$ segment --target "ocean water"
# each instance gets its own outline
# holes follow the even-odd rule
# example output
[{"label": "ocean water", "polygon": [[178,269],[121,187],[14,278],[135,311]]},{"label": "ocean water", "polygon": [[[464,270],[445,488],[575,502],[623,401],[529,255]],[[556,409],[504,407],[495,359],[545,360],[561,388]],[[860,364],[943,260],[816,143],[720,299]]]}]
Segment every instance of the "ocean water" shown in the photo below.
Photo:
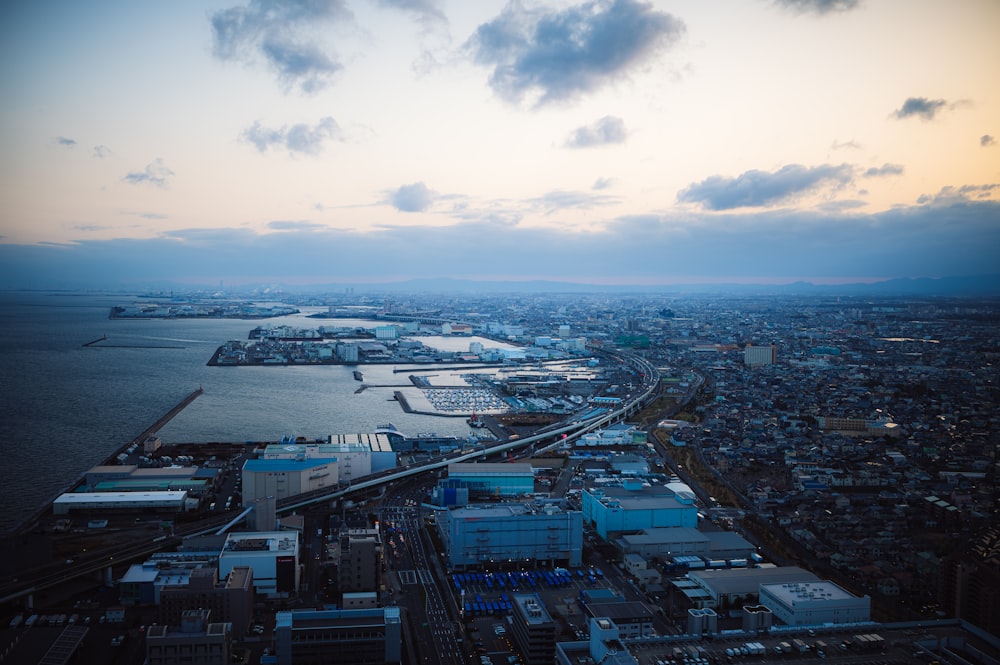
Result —
[{"label": "ocean water", "polygon": [[[84,472],[130,441],[200,385],[205,392],[159,432],[165,443],[267,441],[286,435],[314,438],[334,433],[368,432],[389,421],[407,435],[422,432],[464,436],[471,432],[464,419],[405,413],[393,397],[395,389],[416,397],[420,393],[407,379],[409,369],[421,369],[434,385],[465,385],[458,372],[442,366],[360,366],[367,389],[360,391],[351,366],[275,367],[210,367],[206,364],[218,346],[230,339],[244,340],[255,325],[285,324],[306,329],[324,325],[360,325],[364,322],[317,321],[302,314],[259,321],[231,320],[110,320],[110,307],[131,302],[132,298],[92,294],[0,293],[0,451],[3,461],[5,487],[0,495],[0,535],[9,533],[40,507],[76,482]],[[424,341],[433,346],[467,349],[470,339]],[[106,334],[107,340],[89,347],[83,345]]]}]

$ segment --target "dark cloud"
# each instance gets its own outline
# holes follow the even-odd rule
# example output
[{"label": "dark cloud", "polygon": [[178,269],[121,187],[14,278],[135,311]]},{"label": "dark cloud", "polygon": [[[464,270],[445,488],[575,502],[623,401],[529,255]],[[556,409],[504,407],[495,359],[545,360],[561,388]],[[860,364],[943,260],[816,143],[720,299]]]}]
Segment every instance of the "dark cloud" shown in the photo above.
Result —
[{"label": "dark cloud", "polygon": [[623,144],[627,138],[627,132],[624,121],[620,118],[612,116],[605,116],[586,126],[580,127],[574,130],[565,142],[565,146],[571,148],[584,148],[612,144]]},{"label": "dark cloud", "polygon": [[278,128],[266,128],[258,121],[242,132],[241,137],[244,141],[252,144],[261,152],[265,152],[272,147],[279,146],[292,153],[299,153],[315,155],[321,152],[325,143],[331,140],[341,140],[341,132],[339,126],[332,117],[324,117],[315,125],[311,126],[304,123]]},{"label": "dark cloud", "polygon": [[995,137],[988,134],[984,134],[986,135],[981,136],[979,142],[982,147],[989,147],[995,145],[996,141]]},{"label": "dark cloud", "polygon": [[844,186],[853,180],[854,168],[846,164],[808,167],[792,163],[774,172],[755,170],[748,171],[734,178],[713,175],[699,183],[692,184],[678,194],[678,201],[698,204],[709,210],[725,210],[743,207],[764,207],[789,201],[799,196],[827,186]]},{"label": "dark cloud", "polygon": [[860,7],[860,0],[775,0],[775,4],[783,8],[791,10],[795,12],[804,14],[808,13],[821,15],[831,13],[849,11]]},{"label": "dark cloud", "polygon": [[124,181],[132,184],[151,184],[161,188],[165,188],[169,185],[168,180],[175,173],[165,166],[161,158],[157,158],[145,167],[144,171],[136,171],[128,173],[123,178]]},{"label": "dark cloud", "polygon": [[91,152],[91,156],[98,159],[103,159],[108,156],[112,155],[112,151],[106,146],[102,145],[98,145],[93,147]]},{"label": "dark cloud", "polygon": [[[970,275],[995,273],[1000,236],[1000,200],[938,200],[928,205],[900,207],[869,216],[856,211],[754,211],[748,214],[723,213],[709,217],[687,214],[631,216],[608,221],[605,231],[588,233],[511,225],[487,211],[480,219],[450,226],[397,226],[367,233],[312,227],[257,233],[247,229],[187,229],[148,239],[82,240],[66,245],[13,245],[0,242],[0,288],[96,287],[125,284],[155,284],[167,281],[205,284],[270,282],[326,284],[335,282],[384,281],[414,277],[537,278],[573,280],[664,283],[705,275],[714,280],[754,276],[775,279]],[[503,261],[475,261],[475,257],[503,257]],[[659,255],[670,260],[636,260]]]},{"label": "dark cloud", "polygon": [[402,212],[423,212],[429,209],[434,203],[436,196],[422,181],[408,185],[404,185],[389,193],[386,202]]},{"label": "dark cloud", "polygon": [[923,97],[909,97],[903,104],[901,108],[893,112],[893,116],[899,119],[915,116],[919,117],[925,120],[932,120],[938,112],[948,106],[947,102],[942,99],[931,100]]},{"label": "dark cloud", "polygon": [[317,92],[328,86],[333,75],[343,66],[320,47],[321,37],[310,39],[310,35],[329,27],[336,21],[352,18],[344,0],[252,0],[245,6],[238,6],[218,11],[211,16],[214,55],[220,59],[254,63],[260,57],[275,71],[286,90],[297,87],[305,94]]},{"label": "dark cloud", "polygon": [[887,163],[880,167],[871,167],[864,172],[864,177],[877,177],[897,175],[902,175],[904,172],[904,166]]},{"label": "dark cloud", "polygon": [[54,140],[56,144],[66,147],[72,147],[76,146],[77,142],[73,139],[62,136],[57,136]]},{"label": "dark cloud", "polygon": [[500,96],[512,102],[519,102],[527,95],[537,95],[537,105],[571,100],[621,80],[661,51],[677,42],[685,31],[684,23],[667,13],[656,11],[652,5],[631,0],[596,0],[556,11],[528,10],[519,2],[512,0],[493,21],[480,25],[464,46],[477,63],[492,67],[489,83]]},{"label": "dark cloud", "polygon": [[943,204],[950,205],[979,200],[989,200],[995,191],[1000,191],[1000,184],[987,184],[983,185],[966,185],[958,187],[950,186],[943,187],[936,195],[923,195],[918,198],[918,203],[939,205]]}]

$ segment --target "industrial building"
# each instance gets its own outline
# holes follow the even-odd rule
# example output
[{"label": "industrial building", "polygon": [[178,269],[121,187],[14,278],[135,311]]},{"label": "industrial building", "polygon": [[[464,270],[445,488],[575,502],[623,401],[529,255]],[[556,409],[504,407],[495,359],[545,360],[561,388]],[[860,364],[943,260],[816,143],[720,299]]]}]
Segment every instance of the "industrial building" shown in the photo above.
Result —
[{"label": "industrial building", "polygon": [[323,610],[298,610],[277,612],[274,633],[275,653],[277,665],[372,665],[393,664],[402,662],[402,628],[399,608],[394,606],[374,609]]},{"label": "industrial building", "polygon": [[464,487],[468,489],[470,498],[483,497],[503,497],[520,496],[534,493],[534,477],[531,464],[527,462],[505,463],[459,463],[448,464],[447,481],[446,487]]},{"label": "industrial building", "polygon": [[259,459],[266,460],[293,459],[305,460],[314,459],[336,459],[339,464],[339,477],[341,482],[349,482],[382,471],[395,468],[397,464],[397,457],[385,433],[362,433],[360,434],[338,434],[328,436],[325,443],[302,443],[290,441],[267,445],[259,454]]},{"label": "industrial building", "polygon": [[648,560],[656,558],[666,562],[672,561],[675,557],[690,556],[702,557],[709,560],[724,560],[729,561],[747,559],[756,549],[752,544],[737,533],[730,531],[703,532],[695,528],[681,527],[644,529],[638,534],[625,534],[616,539],[615,543],[623,554],[637,554]]},{"label": "industrial building", "polygon": [[247,566],[253,570],[253,583],[255,592],[273,598],[287,597],[291,593],[298,590],[300,573],[298,533],[289,531],[233,533],[228,534],[219,559],[219,576],[228,576],[236,567]]},{"label": "industrial building", "polygon": [[60,515],[76,511],[96,512],[105,511],[132,511],[181,512],[186,509],[196,509],[198,502],[186,503],[188,496],[187,491],[145,491],[143,492],[72,492],[62,494],[53,501],[53,514]]},{"label": "industrial building", "polygon": [[608,589],[598,589],[586,590],[580,592],[580,601],[583,606],[585,614],[592,618],[608,618],[613,621],[619,630],[619,636],[627,638],[647,637],[653,634],[654,624],[654,615],[647,605],[639,601],[628,601],[622,596]]},{"label": "industrial building", "polygon": [[297,459],[277,458],[267,459],[247,459],[242,469],[242,503],[245,508],[258,500],[270,497],[282,499],[313,490],[337,485],[339,481],[339,467],[337,458],[301,458]]},{"label": "industrial building", "polygon": [[610,617],[596,617],[590,619],[588,627],[589,640],[585,642],[560,642],[557,646],[554,662],[558,665],[577,665],[581,663],[599,663],[603,665],[639,665],[639,661],[631,654],[623,642],[620,629]]},{"label": "industrial building", "polygon": [[831,581],[794,582],[771,584],[761,584],[759,594],[759,602],[771,610],[775,618],[788,625],[809,626],[828,624],[839,624],[870,621],[871,607],[870,596],[856,597],[832,582]]},{"label": "industrial building", "polygon": [[702,570],[689,572],[683,580],[673,582],[673,586],[683,593],[695,608],[725,609],[746,602],[748,598],[756,598],[762,585],[773,584],[818,582],[818,577],[807,570],[794,566],[785,567]]},{"label": "industrial building", "polygon": [[559,501],[534,501],[529,503],[510,503],[490,505],[476,505],[451,509],[438,513],[438,526],[450,570],[463,570],[502,563],[519,563],[533,566],[549,564],[574,567],[581,565],[583,532],[581,512],[567,509]]},{"label": "industrial building", "polygon": [[636,478],[597,478],[581,493],[581,505],[584,523],[592,525],[600,536],[606,540],[625,533],[660,527],[697,527],[698,511],[693,493],[682,484],[660,484]]}]

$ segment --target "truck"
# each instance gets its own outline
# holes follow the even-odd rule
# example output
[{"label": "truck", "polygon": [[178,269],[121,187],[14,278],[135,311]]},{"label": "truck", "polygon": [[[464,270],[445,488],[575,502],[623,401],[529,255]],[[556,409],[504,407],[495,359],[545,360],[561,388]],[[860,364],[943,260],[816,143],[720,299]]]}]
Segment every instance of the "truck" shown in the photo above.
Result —
[{"label": "truck", "polygon": [[808,644],[804,641],[800,639],[793,639],[791,643],[794,650],[799,653],[804,653],[808,652],[809,648]]},{"label": "truck", "polygon": [[766,653],[766,648],[762,643],[758,642],[749,642],[745,644],[748,655],[761,656]]},{"label": "truck", "polygon": [[822,640],[817,640],[814,644],[814,649],[817,655],[821,657],[825,655],[829,648],[828,644]]},{"label": "truck", "polygon": [[791,654],[792,652],[792,646],[789,642],[785,641],[781,641],[775,648],[776,653]]}]

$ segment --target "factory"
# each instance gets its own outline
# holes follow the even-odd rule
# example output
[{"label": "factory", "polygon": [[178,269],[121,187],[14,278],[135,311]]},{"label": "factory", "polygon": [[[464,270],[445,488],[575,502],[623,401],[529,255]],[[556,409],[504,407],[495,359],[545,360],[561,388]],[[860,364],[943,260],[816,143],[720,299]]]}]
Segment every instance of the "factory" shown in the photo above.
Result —
[{"label": "factory", "polygon": [[64,515],[73,512],[121,511],[181,512],[187,509],[193,510],[197,508],[198,503],[196,499],[188,499],[187,491],[138,491],[136,492],[76,492],[64,493],[55,499],[52,506],[54,515]]},{"label": "factory", "polygon": [[503,563],[518,563],[528,565],[548,564],[574,567],[581,565],[582,535],[582,520],[580,511],[569,510],[554,501],[466,506],[439,512],[438,525],[450,570],[466,570]]},{"label": "factory", "polygon": [[279,458],[274,457],[266,459],[248,459],[242,467],[243,507],[251,506],[256,500],[271,497],[281,499],[324,487],[336,486],[339,481],[339,464],[336,458],[317,457],[309,458]]},{"label": "factory", "polygon": [[693,493],[682,483],[659,483],[655,477],[647,479],[611,477],[595,478],[581,493],[581,504],[584,523],[592,525],[600,536],[606,541],[625,533],[636,533],[644,529],[667,527],[697,528],[698,511]]},{"label": "factory", "polygon": [[856,597],[830,581],[813,581],[761,584],[759,592],[759,602],[770,609],[775,617],[786,625],[807,626],[861,622],[870,621],[871,601],[869,596]]},{"label": "factory", "polygon": [[516,462],[514,463],[453,463],[448,465],[447,479],[440,483],[438,487],[457,488],[467,488],[469,499],[496,497],[515,497],[534,493],[534,477],[531,464],[527,462]]}]

